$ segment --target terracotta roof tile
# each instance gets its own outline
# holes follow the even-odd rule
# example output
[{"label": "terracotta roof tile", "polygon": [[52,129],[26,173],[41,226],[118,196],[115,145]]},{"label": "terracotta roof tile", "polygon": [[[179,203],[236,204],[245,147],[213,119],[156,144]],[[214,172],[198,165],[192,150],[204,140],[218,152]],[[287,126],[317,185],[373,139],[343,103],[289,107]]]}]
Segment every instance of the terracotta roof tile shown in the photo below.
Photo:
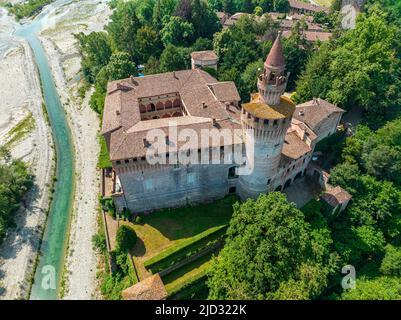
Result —
[{"label": "terracotta roof tile", "polygon": [[167,292],[161,279],[159,275],[160,274],[156,274],[147,278],[136,284],[126,289],[122,292],[122,296],[124,300],[164,300],[167,296]]},{"label": "terracotta roof tile", "polygon": [[224,102],[236,101],[240,101],[241,99],[238,92],[234,82],[232,81],[228,81],[226,82],[221,82],[210,84],[209,87],[212,91],[218,100]]},{"label": "terracotta roof tile", "polygon": [[330,189],[325,192],[321,197],[326,202],[333,207],[337,207],[336,206],[345,202],[349,201],[352,197],[348,192],[339,186]]},{"label": "terracotta roof tile", "polygon": [[294,160],[298,159],[304,155],[305,154],[311,151],[311,149],[298,135],[295,131],[288,131],[285,137],[285,142],[283,146],[282,153],[282,155],[288,158],[289,159]]},{"label": "terracotta roof tile", "polygon": [[293,0],[289,0],[289,3],[291,8],[302,9],[309,11],[316,12],[322,12],[329,13],[329,8],[312,4],[301,1]]},{"label": "terracotta roof tile", "polygon": [[315,130],[316,126],[324,119],[330,115],[337,112],[344,113],[344,110],[320,98],[319,98],[304,103],[296,106],[296,109],[293,117],[300,121],[305,123],[313,130]]},{"label": "terracotta roof tile", "polygon": [[210,50],[205,50],[207,51],[195,51],[191,53],[191,57],[195,60],[209,61],[210,60],[217,60],[218,58],[214,51]]}]

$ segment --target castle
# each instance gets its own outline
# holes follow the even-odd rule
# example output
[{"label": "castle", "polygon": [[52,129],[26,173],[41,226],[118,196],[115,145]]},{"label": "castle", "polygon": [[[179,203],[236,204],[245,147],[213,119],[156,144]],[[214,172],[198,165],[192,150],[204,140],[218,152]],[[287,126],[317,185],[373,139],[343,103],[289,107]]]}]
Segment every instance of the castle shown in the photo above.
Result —
[{"label": "castle", "polygon": [[[200,69],[185,70],[113,81],[108,84],[102,127],[102,133],[105,138],[112,163],[114,184],[112,196],[118,210],[128,209],[134,213],[166,207],[173,207],[219,199],[230,193],[237,193],[241,199],[254,198],[263,193],[286,188],[296,179],[304,175],[317,141],[335,133],[344,110],[319,98],[297,106],[284,94],[289,76],[286,72],[282,45],[279,35],[265,61],[263,71],[257,82],[258,92],[251,95],[251,102],[240,105],[240,97],[233,82],[219,82],[206,72]],[[147,155],[157,144],[149,140],[149,132],[164,132],[163,149],[157,151],[157,155],[163,154],[165,162],[151,163]],[[213,136],[206,139],[188,141],[179,137],[190,131],[200,137],[205,132],[212,132]],[[240,163],[233,162],[231,149],[239,150],[244,161]],[[180,153],[190,155],[191,162],[180,163],[176,156]],[[219,133],[232,132],[231,140],[220,138]],[[247,174],[239,174],[239,168],[248,169]],[[175,136],[170,133],[172,127],[177,131]],[[204,162],[205,153],[208,161]]]}]

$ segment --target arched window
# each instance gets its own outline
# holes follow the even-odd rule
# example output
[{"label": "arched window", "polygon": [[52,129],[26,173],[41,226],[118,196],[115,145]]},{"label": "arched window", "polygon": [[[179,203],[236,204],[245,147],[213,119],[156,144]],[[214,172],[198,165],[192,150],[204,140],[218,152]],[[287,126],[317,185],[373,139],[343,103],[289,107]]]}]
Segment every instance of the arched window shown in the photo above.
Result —
[{"label": "arched window", "polygon": [[156,105],[156,109],[159,110],[163,110],[164,108],[164,106],[162,102],[158,102]]},{"label": "arched window", "polygon": [[145,105],[141,104],[139,106],[140,113],[146,113],[146,109]]},{"label": "arched window", "polygon": [[181,101],[179,99],[175,99],[173,102],[173,107],[180,107],[181,105]]},{"label": "arched window", "polygon": [[168,99],[165,103],[165,109],[168,109],[172,108],[172,102],[169,100]]},{"label": "arched window", "polygon": [[147,109],[148,112],[155,111],[156,109],[155,105],[153,103],[149,103],[151,104],[148,104]]}]

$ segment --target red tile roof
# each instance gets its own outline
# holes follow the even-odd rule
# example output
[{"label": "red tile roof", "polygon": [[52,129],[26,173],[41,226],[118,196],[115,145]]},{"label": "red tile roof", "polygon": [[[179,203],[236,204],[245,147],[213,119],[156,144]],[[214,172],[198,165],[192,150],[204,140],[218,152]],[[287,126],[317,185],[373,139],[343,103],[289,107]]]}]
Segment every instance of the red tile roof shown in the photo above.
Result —
[{"label": "red tile roof", "polygon": [[326,191],[321,197],[323,200],[327,202],[330,206],[335,207],[340,204],[342,204],[350,200],[352,197],[348,192],[339,186],[337,186],[333,188]]},{"label": "red tile roof", "polygon": [[124,300],[164,300],[167,296],[167,292],[161,279],[159,274],[154,274],[156,275],[151,276],[132,286],[126,289],[122,292],[122,296]]}]

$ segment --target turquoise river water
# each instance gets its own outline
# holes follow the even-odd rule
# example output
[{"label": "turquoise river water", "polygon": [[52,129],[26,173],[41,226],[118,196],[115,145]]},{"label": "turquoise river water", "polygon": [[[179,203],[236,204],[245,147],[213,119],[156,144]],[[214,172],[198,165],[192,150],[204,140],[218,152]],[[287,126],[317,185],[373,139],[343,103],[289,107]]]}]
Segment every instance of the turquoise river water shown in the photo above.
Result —
[{"label": "turquoise river water", "polygon": [[49,11],[68,2],[64,0],[56,1],[56,2],[30,23],[16,30],[15,35],[27,40],[33,51],[40,76],[44,100],[51,126],[57,155],[55,192],[51,204],[43,239],[40,250],[39,262],[35,274],[30,299],[57,299],[59,293],[68,237],[74,190],[74,151],[70,131],[63,107],[60,101],[45,52],[37,36],[42,24],[43,20],[47,18]]}]

